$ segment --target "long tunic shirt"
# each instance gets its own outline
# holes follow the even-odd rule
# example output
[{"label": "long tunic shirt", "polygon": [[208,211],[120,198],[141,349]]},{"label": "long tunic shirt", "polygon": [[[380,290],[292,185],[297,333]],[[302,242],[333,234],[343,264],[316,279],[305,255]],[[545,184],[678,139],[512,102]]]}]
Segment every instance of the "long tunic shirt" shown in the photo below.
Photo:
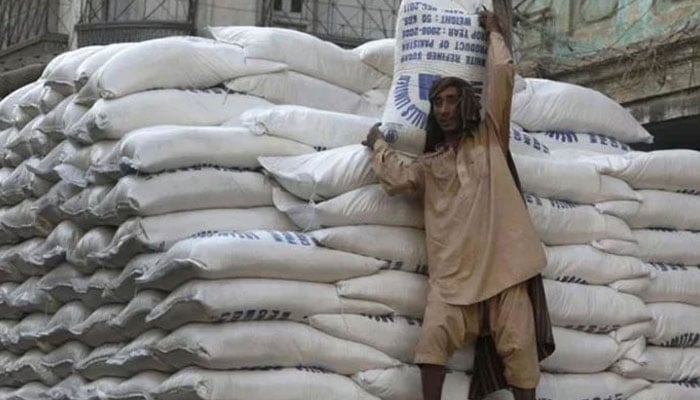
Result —
[{"label": "long tunic shirt", "polygon": [[469,305],[492,297],[507,288],[536,276],[544,269],[546,262],[545,255],[526,208],[508,166],[505,155],[508,151],[511,101],[514,75],[512,59],[500,33],[491,32],[487,59],[486,103],[484,117],[474,132],[464,134],[456,149],[446,146],[433,153],[425,154],[414,160],[409,160],[380,139],[375,142],[372,165],[384,188],[389,194],[404,193],[417,193],[423,196],[430,286],[428,301],[438,301],[458,305]]}]

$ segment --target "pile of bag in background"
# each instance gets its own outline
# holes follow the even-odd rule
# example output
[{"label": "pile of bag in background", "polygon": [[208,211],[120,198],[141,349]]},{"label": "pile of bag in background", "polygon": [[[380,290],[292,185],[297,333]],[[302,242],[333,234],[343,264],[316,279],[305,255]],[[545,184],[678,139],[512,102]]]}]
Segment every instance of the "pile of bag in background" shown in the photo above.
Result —
[{"label": "pile of bag in background", "polygon": [[[411,363],[426,297],[427,271],[422,212],[417,197],[385,195],[369,166],[369,151],[358,144],[381,114],[394,65],[392,40],[372,42],[350,51],[294,31],[236,26],[212,30],[215,39],[175,38],[80,49],[55,58],[39,80],[0,101],[1,180],[0,319],[0,399],[36,399],[41,393],[52,399],[217,399],[247,398],[419,399],[419,370]],[[620,106],[598,93],[580,87],[541,80],[519,81],[514,106],[511,141],[529,209],[548,254],[545,282],[558,348],[546,362],[537,398],[568,400],[587,398],[697,398],[698,354],[666,346],[697,346],[697,258],[693,214],[683,215],[700,187],[688,172],[700,157],[690,151],[678,175],[664,160],[679,153],[631,153],[625,143],[648,141],[648,135]],[[473,351],[465,347],[450,360],[444,399],[463,399],[468,391]],[[418,136],[401,143],[416,153],[423,148]],[[651,231],[647,227],[680,229],[686,232]],[[673,268],[648,262],[688,265]]]}]

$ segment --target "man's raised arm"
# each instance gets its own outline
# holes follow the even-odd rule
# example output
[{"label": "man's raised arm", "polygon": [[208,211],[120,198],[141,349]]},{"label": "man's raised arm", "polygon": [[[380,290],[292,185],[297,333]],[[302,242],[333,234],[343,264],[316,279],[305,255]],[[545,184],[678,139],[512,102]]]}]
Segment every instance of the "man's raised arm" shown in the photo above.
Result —
[{"label": "man's raised arm", "polygon": [[485,117],[492,124],[504,153],[508,151],[510,127],[510,114],[514,76],[513,62],[511,53],[506,44],[503,35],[503,30],[501,22],[497,15],[491,12],[485,11],[480,14],[479,22],[488,33],[489,41],[487,60],[487,75],[485,99],[486,113]]},{"label": "man's raised arm", "polygon": [[372,149],[372,167],[375,173],[378,177],[385,191],[390,195],[416,193],[422,190],[424,182],[422,165],[420,163],[400,154],[389,146],[383,139],[377,123],[369,132],[366,140],[361,143]]}]

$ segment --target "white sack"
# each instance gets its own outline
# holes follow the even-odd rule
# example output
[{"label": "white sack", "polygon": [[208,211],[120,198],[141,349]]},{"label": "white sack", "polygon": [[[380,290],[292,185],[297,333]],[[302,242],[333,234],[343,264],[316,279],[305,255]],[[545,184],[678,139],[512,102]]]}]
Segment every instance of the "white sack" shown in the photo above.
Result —
[{"label": "white sack", "polygon": [[367,346],[331,337],[306,325],[289,321],[256,321],[224,324],[190,324],[176,330],[156,344],[155,349],[157,357],[176,368],[182,368],[186,366],[198,366],[209,369],[234,369],[269,366],[291,367],[298,366],[313,366],[346,375],[373,368],[385,368],[398,365],[398,361],[392,359],[382,353]]},{"label": "white sack", "polygon": [[124,378],[109,377],[105,377],[90,382],[84,386],[80,387],[76,395],[75,395],[77,399],[84,400],[100,400],[99,396],[103,391],[108,390],[115,387],[124,381]]},{"label": "white sack", "polygon": [[70,332],[78,337],[80,341],[87,344],[92,347],[100,346],[106,343],[114,343],[124,340],[121,330],[115,328],[109,324],[109,321],[118,315],[126,305],[120,304],[110,304],[101,307],[92,312],[93,313],[80,323],[71,327]]},{"label": "white sack", "polygon": [[42,365],[56,374],[56,375],[64,377],[70,375],[73,371],[73,367],[81,360],[88,356],[90,352],[90,348],[81,343],[76,341],[71,341],[53,350],[45,355],[42,360]]},{"label": "white sack", "polygon": [[654,321],[653,328],[646,334],[649,343],[654,345],[674,347],[700,347],[700,307],[681,303],[672,303],[655,303],[647,304],[647,308],[653,317]]},{"label": "white sack", "polygon": [[644,363],[636,363],[621,361],[616,364],[613,370],[622,375],[631,378],[638,378],[658,382],[685,381],[697,380],[700,376],[700,348],[672,348],[652,346],[648,346],[643,354],[644,359]]},{"label": "white sack", "polygon": [[617,292],[610,288],[603,286],[582,285],[571,283],[563,283],[545,279],[544,284],[548,307],[553,325],[593,333],[606,333],[630,324],[650,320],[653,316],[641,300],[635,296]]},{"label": "white sack", "polygon": [[62,263],[42,277],[37,284],[37,287],[41,290],[47,293],[53,298],[62,303],[67,303],[74,300],[78,300],[79,296],[74,291],[72,283],[72,279],[82,276],[81,274],[76,268],[71,265],[66,263]]},{"label": "white sack", "polygon": [[146,318],[147,323],[171,330],[190,322],[230,322],[264,320],[290,320],[300,322],[308,322],[309,315],[340,312],[375,315],[391,313],[391,308],[375,302],[343,298],[339,297],[335,287],[331,284],[267,279],[233,279],[231,280],[194,280],[186,283],[176,289],[150,312]]},{"label": "white sack", "polygon": [[71,95],[75,90],[75,81],[77,77],[77,71],[82,62],[96,52],[100,50],[103,46],[90,46],[79,48],[68,52],[61,56],[61,60],[50,68],[47,67],[41,77],[46,80],[46,85],[51,87],[65,95]]},{"label": "white sack", "polygon": [[29,121],[41,114],[40,103],[41,96],[43,92],[45,81],[40,79],[40,84],[33,87],[19,98],[13,111],[14,117],[14,123],[20,130]]},{"label": "white sack", "polygon": [[71,327],[84,321],[84,320],[93,312],[79,301],[72,301],[65,304],[59,309],[55,313],[43,328],[39,335],[39,340],[43,343],[47,343],[55,346],[60,345],[68,341],[78,339],[70,331]]},{"label": "white sack", "polygon": [[151,328],[154,325],[150,322],[145,319],[156,307],[160,303],[166,298],[166,294],[159,291],[149,290],[145,290],[137,293],[118,315],[108,322],[109,325],[120,330],[122,335],[129,338],[136,337]]},{"label": "white sack", "polygon": [[393,75],[394,69],[394,57],[396,42],[394,38],[367,41],[363,44],[352,49],[352,52],[358,55],[362,61],[386,75]]},{"label": "white sack", "polygon": [[245,128],[235,127],[158,126],[135,130],[122,139],[114,157],[109,157],[113,164],[92,166],[98,171],[136,171],[146,173],[155,173],[171,169],[191,167],[208,164],[225,167],[233,167],[253,169],[260,166],[257,160],[257,156],[290,156],[310,153],[314,151],[311,147],[289,140],[263,135],[255,135]]},{"label": "white sack", "polygon": [[152,391],[155,400],[241,400],[256,399],[277,400],[322,400],[326,399],[343,400],[378,400],[377,398],[364,391],[348,378],[341,375],[326,372],[313,368],[298,367],[264,370],[242,371],[212,371],[195,368],[185,369],[172,376]]},{"label": "white sack", "polygon": [[273,200],[276,207],[287,215],[301,230],[313,230],[325,227],[371,224],[423,228],[424,218],[421,202],[418,197],[406,195],[389,196],[379,184],[359,188],[320,203],[308,203],[278,188],[273,188]]},{"label": "white sack", "polygon": [[[396,26],[396,44],[392,85],[382,119],[384,136],[389,143],[400,142],[406,137],[416,137],[424,141],[430,106],[429,92],[434,82],[440,77],[451,76],[460,78],[470,83],[477,94],[482,95],[486,73],[487,41],[488,36],[478,22],[478,13],[482,7],[491,5],[491,1],[476,0],[455,2],[446,0],[435,0],[428,3],[407,3],[399,8]],[[419,154],[424,144],[413,151]]]},{"label": "white sack", "polygon": [[38,285],[39,277],[31,277],[12,291],[7,298],[7,303],[12,307],[25,313],[36,312],[52,313],[60,308],[60,304],[48,294],[41,290]]},{"label": "white sack", "polygon": [[75,247],[84,233],[77,225],[70,221],[63,221],[55,227],[47,237],[45,241],[29,253],[27,262],[39,268],[53,267],[64,261],[68,250]]},{"label": "white sack", "polygon": [[241,124],[257,134],[265,134],[283,138],[306,144],[320,150],[361,143],[365,138],[370,129],[377,121],[373,118],[364,117],[356,115],[333,112],[292,105],[279,105],[273,107],[252,109],[244,113],[240,117]]},{"label": "white sack", "polygon": [[606,371],[622,355],[621,348],[617,341],[608,335],[587,333],[570,329],[554,327],[553,334],[556,347],[554,352],[540,363],[543,371],[559,373],[593,373]]},{"label": "white sack", "polygon": [[510,136],[509,141],[509,148],[512,154],[535,157],[544,157],[546,158],[551,157],[550,149],[536,138],[529,133],[523,131],[511,122]]},{"label": "white sack", "polygon": [[206,126],[217,125],[237,118],[245,111],[252,108],[268,106],[270,103],[262,99],[244,95],[228,93],[221,89],[197,90],[184,90],[165,89],[146,91],[111,100],[100,100],[76,123],[66,131],[66,136],[83,143],[91,143],[108,139],[119,139],[132,130],[155,125],[197,125]]},{"label": "white sack", "polygon": [[566,154],[569,150],[607,154],[623,154],[631,150],[629,146],[622,142],[614,138],[605,135],[592,133],[581,133],[566,131],[548,131],[546,132],[531,132],[530,135],[549,149],[554,156]]},{"label": "white sack", "polygon": [[242,47],[248,60],[255,59],[264,59],[286,64],[289,69],[318,78],[359,93],[363,93],[371,89],[388,86],[388,77],[364,64],[357,55],[330,42],[324,41],[312,35],[295,30],[278,28],[243,26],[228,26],[226,27],[212,27],[208,30],[216,40],[237,45]]},{"label": "white sack", "polygon": [[83,229],[88,229],[100,225],[106,225],[116,221],[108,221],[96,215],[92,212],[102,201],[112,189],[112,185],[104,185],[100,186],[89,186],[77,194],[66,200],[58,207],[65,219],[70,219]]},{"label": "white sack", "polygon": [[[395,368],[367,370],[353,374],[352,379],[361,387],[368,392],[384,400],[423,400],[422,391],[421,376],[419,368],[413,365],[404,365]],[[471,377],[463,372],[447,370],[443,385],[442,400],[464,400],[469,392]],[[497,400],[490,396],[486,400]]]},{"label": "white sack", "polygon": [[8,128],[14,124],[14,117],[13,112],[20,99],[27,93],[35,88],[43,86],[41,79],[27,84],[17,89],[0,100],[0,129],[4,129]]},{"label": "white sack", "polygon": [[562,131],[589,132],[607,135],[625,143],[631,143],[640,142],[651,143],[653,138],[630,113],[614,101],[603,94],[594,90],[573,84],[542,79],[525,78],[526,85],[525,89],[514,94],[512,104],[512,120],[529,131]]},{"label": "white sack", "polygon": [[[376,349],[389,356],[405,363],[413,363],[415,348],[420,338],[421,326],[420,320],[398,316],[386,315],[378,316],[345,314],[321,314],[310,317],[309,322],[311,326],[332,336],[350,341],[364,344]],[[463,371],[471,371],[473,367],[474,353],[474,343],[467,343],[463,349],[458,349],[448,361],[447,368]]]},{"label": "white sack", "polygon": [[623,219],[633,228],[664,228],[682,230],[700,230],[700,196],[656,190],[640,190],[636,192],[641,200],[640,202],[618,201],[613,201],[596,204],[596,208],[605,213],[611,214]]},{"label": "white sack", "polygon": [[35,237],[46,237],[54,229],[54,225],[50,222],[38,216],[36,210],[33,208],[35,199],[27,199],[10,208],[5,209],[0,218],[0,222],[5,230],[9,231],[13,235],[21,239],[25,239]]},{"label": "white sack", "polygon": [[670,383],[655,383],[644,390],[631,397],[630,400],[663,400],[667,399],[680,400],[695,400],[699,398],[700,394],[700,385],[693,382],[672,382]]},{"label": "white sack", "polygon": [[88,383],[85,379],[78,375],[71,375],[57,384],[46,390],[45,395],[52,400],[69,400],[75,396],[80,388]]},{"label": "white sack", "polygon": [[77,277],[71,279],[72,289],[85,304],[94,309],[106,304],[115,303],[117,299],[110,295],[103,293],[108,284],[118,276],[120,270],[108,269],[100,269],[89,275],[84,275]]},{"label": "white sack", "polygon": [[124,265],[135,255],[146,252],[162,251],[168,249],[177,241],[199,232],[205,231],[246,230],[254,229],[285,230],[293,230],[293,225],[286,216],[272,207],[258,207],[247,209],[216,209],[192,211],[186,211],[156,216],[130,219],[121,225],[108,245],[99,251],[89,254],[93,261],[120,268]]},{"label": "white sack", "polygon": [[513,158],[521,180],[523,190],[541,196],[555,199],[566,200],[578,203],[589,204],[610,200],[639,200],[634,191],[622,180],[600,174],[596,169],[595,165],[581,160],[559,159],[514,155]]},{"label": "white sack", "polygon": [[105,295],[112,296],[124,300],[128,300],[132,298],[136,292],[136,278],[143,276],[145,272],[154,267],[162,255],[162,253],[151,253],[138,255],[132,258],[121,271],[118,276],[110,281],[105,289]]},{"label": "white sack", "polygon": [[36,175],[48,181],[57,182],[61,179],[60,177],[54,168],[61,164],[68,156],[76,150],[72,143],[68,141],[63,141],[57,145],[44,157],[36,165],[28,164],[27,168]]},{"label": "white sack", "polygon": [[8,332],[7,336],[3,338],[3,346],[14,353],[21,353],[35,347],[40,334],[51,317],[45,313],[33,313],[24,317]]},{"label": "white sack", "polygon": [[79,89],[86,84],[93,74],[109,60],[119,52],[132,45],[132,43],[116,43],[103,46],[86,58],[80,64],[76,70],[75,79],[75,83],[76,89]]},{"label": "white sack", "polygon": [[292,71],[282,71],[273,73],[240,77],[226,83],[226,87],[232,91],[263,98],[275,104],[283,104],[296,105],[324,110],[379,118],[382,112],[383,104],[374,104],[357,93],[317,78]]},{"label": "white sack", "polygon": [[159,372],[147,371],[131,377],[114,387],[103,390],[99,390],[99,394],[100,400],[150,400],[152,391],[168,378],[168,376]]},{"label": "white sack", "polygon": [[49,387],[39,382],[31,382],[9,393],[6,398],[8,400],[31,400],[38,399],[40,395],[50,388]]},{"label": "white sack", "polygon": [[113,148],[119,145],[119,142],[115,140],[105,140],[86,147],[78,149],[75,153],[65,156],[60,164],[54,168],[56,172],[62,179],[71,183],[77,186],[88,187],[87,173],[91,165],[99,164],[100,160],[109,154]]},{"label": "white sack", "polygon": [[180,37],[176,36],[156,39],[135,43],[120,51],[108,60],[97,72],[97,84],[101,98],[114,98],[154,89],[197,89],[215,86],[227,80],[242,76],[272,72],[286,68],[284,64],[262,60],[249,59],[245,51],[238,46],[220,43],[210,39],[197,37]]},{"label": "white sack", "polygon": [[39,198],[34,202],[33,207],[36,211],[38,216],[46,220],[57,224],[64,220],[68,219],[64,213],[60,210],[60,206],[68,199],[78,194],[83,189],[64,181],[60,181],[53,186],[52,186],[46,194]]},{"label": "white sack", "polygon": [[41,361],[43,354],[40,350],[35,349],[27,352],[10,363],[3,366],[8,378],[12,380],[13,385],[18,386],[33,381],[39,381],[47,385],[52,385],[58,382],[59,378],[49,370],[42,365]]},{"label": "white sack", "polygon": [[660,150],[649,152],[631,152],[622,157],[612,159],[609,165],[601,167],[601,172],[623,179],[636,189],[654,189],[674,191],[691,190],[700,190],[700,179],[695,172],[700,168],[700,153],[694,150],[677,149],[673,150]]},{"label": "white sack", "polygon": [[649,262],[686,265],[691,266],[700,265],[700,233],[689,231],[676,231],[657,229],[639,229],[637,230],[632,230],[633,235],[639,246],[638,253],[638,257],[643,260]]},{"label": "white sack", "polygon": [[130,375],[145,371],[173,372],[174,368],[164,363],[155,356],[154,347],[156,343],[168,335],[168,332],[158,329],[152,329],[140,335],[127,344],[109,358],[106,362],[106,364],[124,371],[129,371]]},{"label": "white sack", "polygon": [[343,279],[372,274],[378,271],[385,263],[381,261],[355,254],[318,247],[312,237],[299,232],[261,231],[243,232],[207,232],[181,241],[173,245],[152,268],[141,268],[141,276],[136,279],[137,285],[171,290],[190,279],[205,279],[212,280],[238,278],[271,278],[330,283]]},{"label": "white sack", "polygon": [[363,186],[379,183],[371,165],[371,151],[361,144],[357,144],[310,154],[286,157],[259,157],[258,161],[266,171],[273,175],[276,181],[289,192],[304,199],[320,200],[334,197]]},{"label": "white sack", "polygon": [[66,96],[58,91],[57,91],[49,86],[45,86],[42,91],[41,96],[39,100],[39,107],[42,114],[47,114],[57,106],[60,102],[64,100]]},{"label": "white sack", "polygon": [[541,240],[548,245],[585,244],[603,239],[611,239],[634,242],[634,237],[625,222],[618,218],[601,213],[592,206],[572,203],[566,201],[538,197],[532,194],[526,194],[525,198],[533,224]]},{"label": "white sack", "polygon": [[175,170],[155,175],[123,177],[91,212],[103,219],[112,218],[124,220],[133,216],[145,216],[158,215],[181,211],[220,208],[246,208],[272,205],[272,186],[262,173],[218,167],[207,167]]},{"label": "white sack", "polygon": [[649,382],[639,379],[628,379],[611,372],[604,372],[593,374],[542,374],[537,390],[537,399],[573,400],[592,399],[619,399],[624,400],[643,389],[649,386]]},{"label": "white sack", "polygon": [[47,193],[54,184],[37,176],[28,169],[27,165],[32,164],[36,165],[41,161],[37,158],[31,158],[24,161],[4,180],[0,186],[0,198],[5,204],[12,205],[16,204],[28,197],[33,197],[37,198]]},{"label": "white sack", "polygon": [[44,238],[32,238],[11,246],[7,246],[0,254],[0,264],[7,274],[13,275],[12,271],[18,272],[23,276],[29,275],[36,269],[26,261],[31,253],[44,242]]},{"label": "white sack", "polygon": [[129,376],[129,372],[107,364],[108,359],[123,347],[123,343],[111,343],[102,345],[93,349],[90,354],[79,361],[74,367],[75,371],[87,379],[94,380],[104,377],[115,377],[126,378]]},{"label": "white sack", "polygon": [[69,249],[66,255],[66,260],[82,273],[90,273],[96,270],[100,265],[88,259],[89,255],[102,251],[108,246],[115,234],[115,229],[110,227],[97,227],[86,232],[77,243],[74,248]]},{"label": "white sack", "polygon": [[387,305],[397,314],[415,318],[421,318],[426,306],[428,290],[428,279],[422,275],[401,271],[381,271],[376,274],[337,282],[336,286],[339,295],[343,297],[377,302]]},{"label": "white sack", "polygon": [[69,137],[66,133],[78,123],[82,118],[90,109],[91,107],[76,103],[77,97],[73,102],[69,103],[66,107],[64,113],[62,117],[62,123],[61,127],[63,133],[65,137]]},{"label": "white sack", "polygon": [[416,228],[375,225],[356,225],[354,226],[342,226],[318,230],[308,233],[322,246],[349,253],[353,253],[375,258],[389,262],[385,268],[417,273],[427,274],[427,252],[425,244],[425,232]]},{"label": "white sack", "polygon": [[680,302],[700,306],[700,291],[697,290],[700,286],[700,268],[693,266],[681,266],[662,264],[648,264],[647,268],[654,273],[655,277],[646,287],[640,287],[637,285],[620,282],[613,285],[616,290],[633,294],[641,298],[645,303],[666,302]]},{"label": "white sack", "polygon": [[589,245],[566,245],[562,246],[549,246],[545,248],[547,261],[547,265],[542,276],[547,279],[593,285],[606,285],[620,280],[641,279],[649,285],[652,280],[653,272],[640,260],[633,257],[615,255],[603,252]]}]

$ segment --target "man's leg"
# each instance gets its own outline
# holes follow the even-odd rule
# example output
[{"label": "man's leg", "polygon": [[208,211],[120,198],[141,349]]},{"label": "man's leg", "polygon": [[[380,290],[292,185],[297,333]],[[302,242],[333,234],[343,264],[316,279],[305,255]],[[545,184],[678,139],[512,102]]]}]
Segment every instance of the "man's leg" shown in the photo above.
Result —
[{"label": "man's leg", "polygon": [[421,373],[423,400],[441,400],[442,391],[445,375],[445,365],[425,364],[420,364],[419,366]]},{"label": "man's leg", "polygon": [[522,283],[505,290],[493,298],[488,300],[489,304],[489,312],[490,326],[496,349],[502,360],[505,368],[504,373],[506,380],[511,387],[515,400],[530,400],[535,399],[535,390],[539,381],[540,369],[537,353],[534,318],[532,307],[527,291],[526,283]]}]

